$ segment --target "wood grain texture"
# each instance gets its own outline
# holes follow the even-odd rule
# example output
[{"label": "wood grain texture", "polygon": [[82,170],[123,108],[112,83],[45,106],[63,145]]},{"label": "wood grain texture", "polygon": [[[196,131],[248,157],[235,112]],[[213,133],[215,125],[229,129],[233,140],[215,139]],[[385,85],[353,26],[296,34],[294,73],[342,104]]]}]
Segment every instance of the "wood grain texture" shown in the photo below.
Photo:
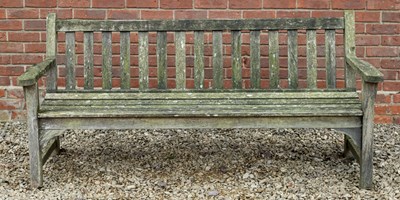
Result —
[{"label": "wood grain texture", "polygon": [[102,88],[106,90],[108,90],[112,89],[112,36],[111,32],[102,32]]},{"label": "wood grain texture", "polygon": [[22,75],[17,78],[17,82],[19,86],[28,86],[36,84],[39,78],[40,78],[47,72],[56,65],[56,61],[54,57],[48,57],[47,59],[42,62],[34,65],[27,69]]},{"label": "wood grain texture", "polygon": [[203,89],[204,87],[204,31],[195,31],[194,34],[194,85],[195,89]]},{"label": "wood grain texture", "polygon": [[242,89],[242,76],[241,47],[241,31],[232,31],[231,34],[232,41],[231,42],[232,54],[231,54],[232,74],[232,87],[235,89]]},{"label": "wood grain texture", "polygon": [[176,73],[175,71],[176,77],[176,89],[180,89],[184,90],[186,87],[186,48],[185,50],[186,44],[186,33],[182,31],[178,31],[180,32],[175,32],[175,51],[176,49],[175,56],[175,61]]},{"label": "wood grain texture", "polygon": [[278,31],[270,31],[268,32],[269,42],[269,60],[270,80],[270,88],[273,89],[279,88],[279,38]]},{"label": "wood grain texture", "polygon": [[157,32],[157,73],[158,85],[158,89],[166,89],[167,87],[167,32],[161,31],[163,32]]},{"label": "wood grain texture", "polygon": [[258,31],[251,31],[250,34],[250,66],[251,76],[250,78],[251,88],[256,89],[262,88],[261,87],[261,79],[260,60],[260,31],[256,30]]},{"label": "wood grain texture", "polygon": [[44,130],[41,132],[40,139],[40,144],[42,147],[44,146],[53,139],[62,135],[62,133],[63,135],[65,130]]},{"label": "wood grain texture", "polygon": [[69,20],[58,20],[56,25],[57,31],[196,31],[233,30],[264,30],[269,29],[273,30],[296,29],[344,29],[344,22],[343,18],[279,18],[277,19],[249,19],[227,20],[212,20],[208,19],[204,20],[142,20],[120,21],[116,20],[110,21],[88,20],[79,20],[75,19]]},{"label": "wood grain texture", "polygon": [[297,30],[289,30],[288,33],[288,76],[289,88],[293,89],[297,89],[298,87],[298,35]]},{"label": "wood grain texture", "polygon": [[359,98],[358,94],[356,92],[336,91],[316,91],[318,90],[311,91],[307,90],[299,91],[291,91],[281,92],[283,91],[272,92],[264,90],[261,90],[250,92],[244,90],[240,92],[232,91],[227,92],[218,90],[213,91],[205,90],[201,92],[179,91],[168,91],[162,92],[158,91],[152,92],[137,92],[133,93],[121,92],[110,92],[70,93],[66,92],[60,93],[49,93],[46,95],[46,99],[60,99],[69,100],[78,99],[117,99],[146,99],[150,100],[159,99],[207,99],[236,98],[257,99],[261,98],[290,99],[309,99],[313,98],[326,99],[336,99]]},{"label": "wood grain texture", "polygon": [[307,87],[311,89],[317,88],[317,54],[316,35],[316,30],[307,30]]},{"label": "wood grain texture", "polygon": [[213,55],[212,59],[213,65],[213,89],[223,89],[224,85],[223,84],[223,58],[222,31],[213,31]]},{"label": "wood grain texture", "polygon": [[139,88],[140,90],[144,90],[148,89],[149,82],[149,78],[148,49],[148,32],[139,32],[138,37],[139,35]]},{"label": "wood grain texture", "polygon": [[50,157],[58,148],[58,146],[57,137],[56,137],[48,141],[47,145],[42,148],[42,156],[41,161],[43,165],[45,164]]},{"label": "wood grain texture", "polygon": [[65,52],[66,58],[66,90],[76,89],[75,88],[76,83],[75,76],[75,66],[76,62],[75,45],[75,32],[66,32],[65,37],[66,35],[66,42],[65,40],[66,46],[66,54]]},{"label": "wood grain texture", "polygon": [[40,142],[40,134],[38,124],[39,97],[38,84],[27,86],[24,87],[24,92],[26,101],[27,115],[27,127],[29,146],[30,168],[31,179],[31,183],[32,187],[37,188],[41,187],[43,183],[43,169],[42,156]]},{"label": "wood grain texture", "polygon": [[377,69],[373,66],[367,62],[360,59],[354,56],[347,56],[346,58],[348,66],[351,68],[356,72],[361,75],[362,79],[366,82],[376,83],[384,81],[383,80],[383,74]]},{"label": "wood grain texture", "polygon": [[[46,25],[46,59],[51,58],[52,58],[56,59],[57,53],[57,39],[56,22],[57,18],[55,13],[51,13],[47,16]],[[58,74],[57,65],[55,64],[54,66],[50,68],[47,74],[46,84],[46,88],[47,92],[53,92],[57,90],[57,82]]]},{"label": "wood grain texture", "polygon": [[346,62],[345,63],[345,79],[346,87],[349,88],[356,88],[356,83],[355,72],[353,68],[349,66],[348,62],[347,61],[347,57],[354,56],[355,56],[355,18],[354,11],[345,11],[344,14],[345,21],[344,40],[345,38],[344,44],[346,59],[345,57]]},{"label": "wood grain texture", "polygon": [[349,128],[360,127],[361,123],[359,117],[276,117],[261,118],[257,117],[235,118],[230,117],[228,118],[221,117],[221,118],[212,117],[192,118],[175,117],[173,118],[79,118],[57,119],[42,119],[40,122],[40,129],[93,129],[94,127],[97,129],[152,129],[157,128],[161,129],[182,128],[254,128],[326,128],[335,128],[342,127]]},{"label": "wood grain texture", "polygon": [[93,40],[93,32],[84,32],[84,89],[93,89],[94,87],[94,67],[93,69],[94,64]]},{"label": "wood grain texture", "polygon": [[121,89],[130,89],[131,85],[130,87],[130,32],[121,32],[120,35],[120,58],[121,72],[120,76],[121,82]]},{"label": "wood grain texture", "polygon": [[68,99],[67,100],[61,99],[46,99],[42,104],[44,107],[49,106],[104,106],[124,105],[126,106],[141,105],[185,105],[265,105],[310,105],[327,104],[325,105],[334,104],[356,104],[360,105],[359,99],[353,98],[334,98],[330,99],[314,98],[309,99],[295,98],[282,99],[266,98],[250,99],[244,98],[222,99],[161,99],[149,99],[151,100],[145,98],[141,99],[75,99],[72,100]]},{"label": "wood grain texture", "polygon": [[335,30],[326,30],[325,33],[325,56],[326,74],[326,78],[327,88],[336,88],[336,47]]},{"label": "wood grain texture", "polygon": [[374,103],[376,98],[377,88],[377,83],[371,83],[363,81],[362,88],[362,106],[364,114],[362,124],[362,139],[360,171],[360,189],[372,189],[373,185],[373,139],[374,117]]}]

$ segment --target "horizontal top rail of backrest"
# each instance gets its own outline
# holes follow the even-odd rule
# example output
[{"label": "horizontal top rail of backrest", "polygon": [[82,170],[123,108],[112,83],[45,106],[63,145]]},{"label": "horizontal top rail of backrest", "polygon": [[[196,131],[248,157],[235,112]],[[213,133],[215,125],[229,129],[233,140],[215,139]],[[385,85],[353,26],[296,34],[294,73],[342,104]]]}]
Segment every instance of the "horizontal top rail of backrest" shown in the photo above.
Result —
[{"label": "horizontal top rail of backrest", "polygon": [[57,20],[56,25],[56,30],[59,31],[134,31],[189,31],[234,30],[279,30],[302,29],[344,29],[344,18],[278,18],[276,19],[249,19],[227,20],[203,19],[205,20],[133,20],[129,21],[105,20],[79,20],[75,19],[71,20]]}]

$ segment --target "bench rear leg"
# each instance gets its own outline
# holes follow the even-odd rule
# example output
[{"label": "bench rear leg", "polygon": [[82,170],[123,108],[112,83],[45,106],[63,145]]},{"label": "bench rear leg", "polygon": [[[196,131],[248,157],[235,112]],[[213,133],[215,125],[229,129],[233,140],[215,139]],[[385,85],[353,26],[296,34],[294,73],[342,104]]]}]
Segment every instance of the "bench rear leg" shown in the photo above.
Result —
[{"label": "bench rear leg", "polygon": [[351,152],[350,145],[351,145],[349,141],[350,139],[344,134],[343,133],[344,141],[344,149],[343,154],[345,158],[349,158],[353,157]]},{"label": "bench rear leg", "polygon": [[60,154],[61,150],[61,145],[60,136],[57,136],[55,139],[56,147],[53,152],[53,155],[57,155]]},{"label": "bench rear leg", "polygon": [[37,83],[33,85],[24,87],[24,91],[25,95],[27,111],[27,128],[29,144],[30,167],[31,179],[31,183],[32,187],[38,188],[42,186],[43,182],[43,169],[41,148],[40,141],[40,132],[38,126],[38,115],[39,103],[38,90]]}]

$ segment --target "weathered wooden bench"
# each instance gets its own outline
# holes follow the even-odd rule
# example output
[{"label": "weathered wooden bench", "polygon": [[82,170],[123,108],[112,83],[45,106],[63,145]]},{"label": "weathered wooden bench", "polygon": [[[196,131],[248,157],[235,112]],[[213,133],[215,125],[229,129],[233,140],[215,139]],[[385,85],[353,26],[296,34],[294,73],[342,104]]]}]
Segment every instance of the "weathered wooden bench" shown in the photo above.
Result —
[{"label": "weathered wooden bench", "polygon": [[[361,166],[360,188],[372,188],[372,160],[374,103],[378,82],[383,80],[382,74],[371,65],[357,58],[355,52],[355,24],[353,11],[345,11],[343,18],[267,19],[215,20],[94,21],[86,20],[57,20],[55,14],[50,14],[47,19],[46,60],[31,67],[18,78],[19,85],[23,86],[26,100],[31,176],[33,187],[40,187],[43,183],[42,167],[52,153],[59,153],[60,145],[59,137],[64,129],[123,129],[182,128],[333,128],[343,131],[345,135],[345,153],[352,152]],[[75,32],[83,32],[83,78],[82,87],[78,87],[76,73],[77,65],[75,48],[76,44]],[[157,88],[151,88],[149,82],[150,50],[149,39],[152,33],[156,34],[155,51],[156,68]],[[112,32],[120,33],[120,64],[118,68],[121,74],[112,73]],[[95,76],[94,51],[94,32],[100,32],[102,44],[101,57],[102,61],[100,78]],[[344,37],[341,69],[344,74],[342,81],[346,84],[341,88],[337,87],[337,72],[340,68],[336,61],[336,50],[339,46],[335,41],[336,36]],[[59,54],[57,50],[57,37],[60,33],[65,34],[65,63],[57,65],[56,58]],[[167,34],[174,34],[174,44],[175,65],[167,67]],[[323,88],[317,86],[317,53],[323,51],[324,67],[319,69],[327,86]],[[243,78],[245,68],[242,53],[244,35],[248,36],[249,57],[248,76]],[[46,95],[43,102],[39,102],[38,80],[46,73]],[[263,46],[259,37],[268,34],[268,63],[261,58]],[[204,38],[209,36],[212,50],[209,61],[210,65],[205,61],[205,43]],[[304,69],[300,68],[300,35],[306,41],[302,47],[306,54],[303,59]],[[192,53],[185,52],[188,45],[185,37],[193,33]],[[356,89],[356,74],[360,74],[362,90],[360,99]],[[137,49],[137,65],[131,64],[131,47]],[[210,79],[211,86],[205,85],[205,69],[209,66],[211,72]],[[319,34],[325,39],[325,48],[319,49],[316,41]],[[60,70],[65,69],[65,88],[60,87]],[[132,46],[130,39],[132,34],[138,34],[137,46]],[[288,56],[279,60],[279,50],[282,46]],[[121,84],[118,88],[113,87],[112,80],[118,76]],[[136,77],[138,81],[136,89],[131,87],[132,77]],[[186,62],[188,55],[192,55],[193,63],[191,68]],[[225,34],[230,37],[230,46],[223,42]],[[101,80],[101,88],[95,87],[95,78]],[[193,88],[187,87],[188,83],[187,77],[192,78]],[[175,82],[174,88],[168,87],[168,79]],[[174,76],[168,76],[167,69],[174,69]],[[231,56],[228,66],[224,61],[226,56]],[[138,69],[136,74],[129,73],[133,67]],[[267,77],[262,75],[261,71],[268,69]],[[243,86],[246,78],[250,87]],[[301,71],[305,72],[306,76],[300,77]],[[301,81],[307,86],[301,89]],[[225,84],[231,84],[231,88],[227,89]],[[265,79],[268,84],[260,84]],[[286,37],[282,41],[279,36]]]}]

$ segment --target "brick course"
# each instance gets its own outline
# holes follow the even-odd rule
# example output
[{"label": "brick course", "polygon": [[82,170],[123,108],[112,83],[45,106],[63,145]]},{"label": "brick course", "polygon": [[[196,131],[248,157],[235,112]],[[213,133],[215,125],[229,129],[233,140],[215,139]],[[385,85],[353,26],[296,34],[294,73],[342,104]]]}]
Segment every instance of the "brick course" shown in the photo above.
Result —
[{"label": "brick course", "polygon": [[[23,106],[22,89],[16,85],[16,78],[32,65],[44,59],[46,38],[45,29],[45,20],[48,13],[56,12],[58,18],[69,19],[191,19],[218,18],[230,19],[243,18],[276,18],[299,17],[342,17],[344,9],[354,9],[356,13],[357,56],[368,61],[380,69],[385,77],[385,83],[379,84],[376,105],[376,115],[375,122],[380,123],[400,123],[400,1],[396,0],[257,0],[249,1],[233,0],[112,0],[0,0],[0,120],[22,120],[26,118]],[[205,33],[205,86],[209,88],[211,84],[212,70],[212,35]],[[101,86],[101,34],[95,34],[94,52],[95,74],[95,85]],[[149,34],[150,46],[150,87],[156,87],[156,34]],[[137,69],[138,55],[137,45],[138,37],[136,33],[131,33],[131,42],[132,86],[138,87]],[[264,80],[269,77],[268,64],[268,36],[264,32],[261,36],[261,61],[262,65],[261,76]],[[319,33],[316,40],[319,45],[318,66],[318,86],[324,87],[324,62],[323,48],[324,40],[323,33]],[[243,34],[242,42],[247,45],[242,46],[244,86],[249,87],[249,60],[248,35]],[[226,78],[231,77],[232,73],[230,67],[230,34],[224,34],[224,53],[228,57],[224,59],[224,73]],[[175,84],[174,77],[174,48],[171,44],[168,49],[168,77],[168,86],[172,88]],[[187,50],[187,87],[193,87],[193,46],[188,45]],[[119,75],[119,34],[113,34],[113,66],[113,74]],[[338,57],[337,86],[344,87],[343,50],[338,49],[337,53]],[[299,33],[299,66],[305,66],[306,60],[305,36]],[[76,47],[78,66],[83,64],[83,34],[76,33],[77,42]],[[280,49],[280,62],[282,66],[287,65],[287,55],[286,38],[282,37],[280,41],[282,45]],[[61,54],[65,53],[65,35],[60,34],[58,48]],[[76,70],[78,86],[83,84],[83,68],[79,66]],[[60,55],[58,61],[60,65],[60,76],[65,75],[64,60],[65,55]],[[283,68],[281,74],[281,85],[287,85],[287,69]],[[299,68],[300,79],[306,78],[306,68]],[[193,34],[187,34],[186,40],[188,44],[193,44]],[[337,45],[343,46],[343,37],[337,34]],[[168,33],[168,43],[173,44],[173,35]],[[119,86],[119,79],[113,79],[113,86]],[[224,80],[225,86],[232,87],[230,80]],[[61,77],[59,81],[60,86],[65,85],[65,79]],[[262,87],[268,87],[268,81],[262,80]],[[305,81],[300,80],[300,86],[305,86]],[[357,81],[358,89],[362,85]],[[44,80],[39,80],[42,86]]]}]

